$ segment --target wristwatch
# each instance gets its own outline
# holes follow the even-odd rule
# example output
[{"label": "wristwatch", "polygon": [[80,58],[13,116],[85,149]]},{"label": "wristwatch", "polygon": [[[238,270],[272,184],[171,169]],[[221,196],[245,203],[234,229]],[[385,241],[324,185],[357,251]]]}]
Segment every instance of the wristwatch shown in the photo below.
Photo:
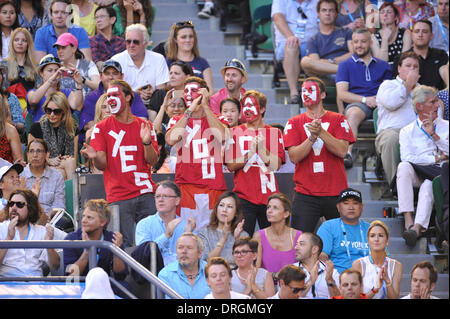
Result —
[{"label": "wristwatch", "polygon": [[329,61],[329,62],[333,64],[336,64],[335,60],[332,58],[331,58],[327,60]]},{"label": "wristwatch", "polygon": [[362,103],[364,103],[365,104],[367,100],[365,96],[362,98]]}]

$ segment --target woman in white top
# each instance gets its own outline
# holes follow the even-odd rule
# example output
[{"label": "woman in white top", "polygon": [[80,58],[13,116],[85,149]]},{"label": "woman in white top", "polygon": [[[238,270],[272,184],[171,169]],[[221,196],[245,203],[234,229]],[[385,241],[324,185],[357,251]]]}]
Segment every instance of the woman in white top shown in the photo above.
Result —
[{"label": "woman in white top", "polygon": [[246,295],[232,291],[230,286],[232,275],[231,269],[229,264],[224,258],[220,257],[213,257],[209,259],[209,261],[204,270],[207,283],[211,290],[210,294],[206,295],[204,299],[250,299],[249,295]]},{"label": "woman in white top", "polygon": [[267,299],[275,294],[274,284],[271,273],[264,269],[255,267],[255,263],[257,258],[258,242],[248,237],[243,237],[237,240],[236,240],[233,246],[233,256],[237,267],[232,271],[231,288],[232,290],[252,297],[258,299]]},{"label": "woman in white top", "polygon": [[402,264],[397,260],[387,257],[387,249],[389,241],[389,231],[387,226],[382,221],[376,220],[370,224],[367,234],[368,243],[370,248],[370,255],[354,261],[352,267],[360,271],[363,278],[363,291],[366,295],[368,299],[372,298],[377,299],[398,299],[400,291],[400,283],[402,276]]}]

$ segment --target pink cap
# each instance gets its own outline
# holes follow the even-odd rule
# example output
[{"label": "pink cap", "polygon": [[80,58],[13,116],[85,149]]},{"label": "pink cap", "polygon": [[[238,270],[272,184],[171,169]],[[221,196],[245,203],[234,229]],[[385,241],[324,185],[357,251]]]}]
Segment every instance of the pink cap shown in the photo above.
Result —
[{"label": "pink cap", "polygon": [[70,33],[64,33],[60,35],[57,40],[54,44],[53,46],[59,45],[62,46],[72,45],[78,48],[78,42],[74,35]]}]

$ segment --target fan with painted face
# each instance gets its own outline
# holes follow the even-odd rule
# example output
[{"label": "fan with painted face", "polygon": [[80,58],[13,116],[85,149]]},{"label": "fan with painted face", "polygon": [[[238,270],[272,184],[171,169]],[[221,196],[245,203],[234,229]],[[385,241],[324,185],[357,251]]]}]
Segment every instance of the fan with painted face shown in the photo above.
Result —
[{"label": "fan with painted face", "polygon": [[252,96],[247,96],[244,100],[242,111],[243,117],[245,118],[246,122],[252,122],[257,119],[261,115],[260,106],[258,101],[256,97]]}]

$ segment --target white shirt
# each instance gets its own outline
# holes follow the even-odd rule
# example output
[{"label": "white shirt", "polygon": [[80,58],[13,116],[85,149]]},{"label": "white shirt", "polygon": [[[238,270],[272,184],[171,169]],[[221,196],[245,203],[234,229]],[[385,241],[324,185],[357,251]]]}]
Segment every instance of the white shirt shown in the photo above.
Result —
[{"label": "white shirt", "polygon": [[[409,294],[405,296],[399,299],[411,299],[411,294]],[[440,298],[430,295],[430,298],[428,299],[440,299]]]},{"label": "white shirt", "polygon": [[8,57],[9,53],[9,45],[11,37],[12,31],[8,37],[2,32],[2,50],[1,55],[2,53],[1,60],[3,60]]},{"label": "white shirt", "polygon": [[[319,30],[318,22],[319,22],[317,13],[316,8],[318,0],[305,0],[300,3],[296,0],[275,0],[272,2],[271,13],[271,19],[277,13],[283,14],[288,25],[291,31],[295,34],[297,26],[297,20],[301,15],[296,8],[301,7],[303,11],[307,17],[307,23],[305,29],[305,38],[301,41],[307,43],[310,38],[316,34]],[[279,42],[285,40],[285,38],[274,23],[275,31],[275,38],[278,47]]]},{"label": "white shirt", "polygon": [[[3,260],[2,264],[0,264],[0,276],[5,277],[37,276],[42,276],[42,271],[40,267],[42,261],[48,261],[47,249],[37,249],[8,249]],[[30,224],[30,230],[27,240],[44,240],[46,232],[46,227],[39,225],[34,225]],[[10,221],[6,220],[0,224],[0,240],[5,240],[8,232],[8,228]],[[20,240],[20,235],[17,229],[13,240]]]},{"label": "white shirt", "polygon": [[[322,299],[329,299],[331,298],[328,287],[327,282],[325,278],[326,274],[326,266],[321,262],[319,262],[319,273],[313,287],[311,287],[305,297],[299,299],[315,299],[313,298]],[[304,271],[306,275],[305,282],[306,284],[310,279],[310,275],[308,271],[304,266],[298,262],[293,265],[300,267]],[[339,272],[335,269],[333,269],[332,277],[337,287],[339,287]],[[314,292],[315,296],[313,294],[313,288]]]},{"label": "white shirt", "polygon": [[169,82],[169,73],[167,63],[165,59],[161,54],[148,50],[145,51],[145,58],[140,68],[137,67],[133,61],[127,50],[124,51],[113,56],[112,59],[120,63],[124,75],[124,79],[131,87],[135,91],[139,88],[148,84],[151,84],[154,89],[160,85]]},{"label": "white shirt", "polygon": [[403,83],[405,82],[397,75],[396,79],[390,80],[385,80],[380,86],[376,98],[376,102],[378,107],[377,134],[378,134],[385,129],[397,129],[399,130],[415,120],[416,116],[411,100],[411,94],[406,95],[406,88]]},{"label": "white shirt", "polygon": [[399,139],[400,147],[401,161],[405,161],[420,165],[428,165],[435,164],[435,158],[434,154],[437,150],[441,151],[448,156],[449,152],[449,122],[438,117],[435,119],[434,124],[436,125],[435,132],[440,138],[440,140],[436,142],[427,136],[421,128],[423,124],[421,120],[417,117],[414,121],[400,130]]},{"label": "white shirt", "polygon": [[[243,294],[232,291],[230,291],[230,299],[250,299],[250,296]],[[215,299],[211,292],[210,293],[206,295],[204,299]]]}]

